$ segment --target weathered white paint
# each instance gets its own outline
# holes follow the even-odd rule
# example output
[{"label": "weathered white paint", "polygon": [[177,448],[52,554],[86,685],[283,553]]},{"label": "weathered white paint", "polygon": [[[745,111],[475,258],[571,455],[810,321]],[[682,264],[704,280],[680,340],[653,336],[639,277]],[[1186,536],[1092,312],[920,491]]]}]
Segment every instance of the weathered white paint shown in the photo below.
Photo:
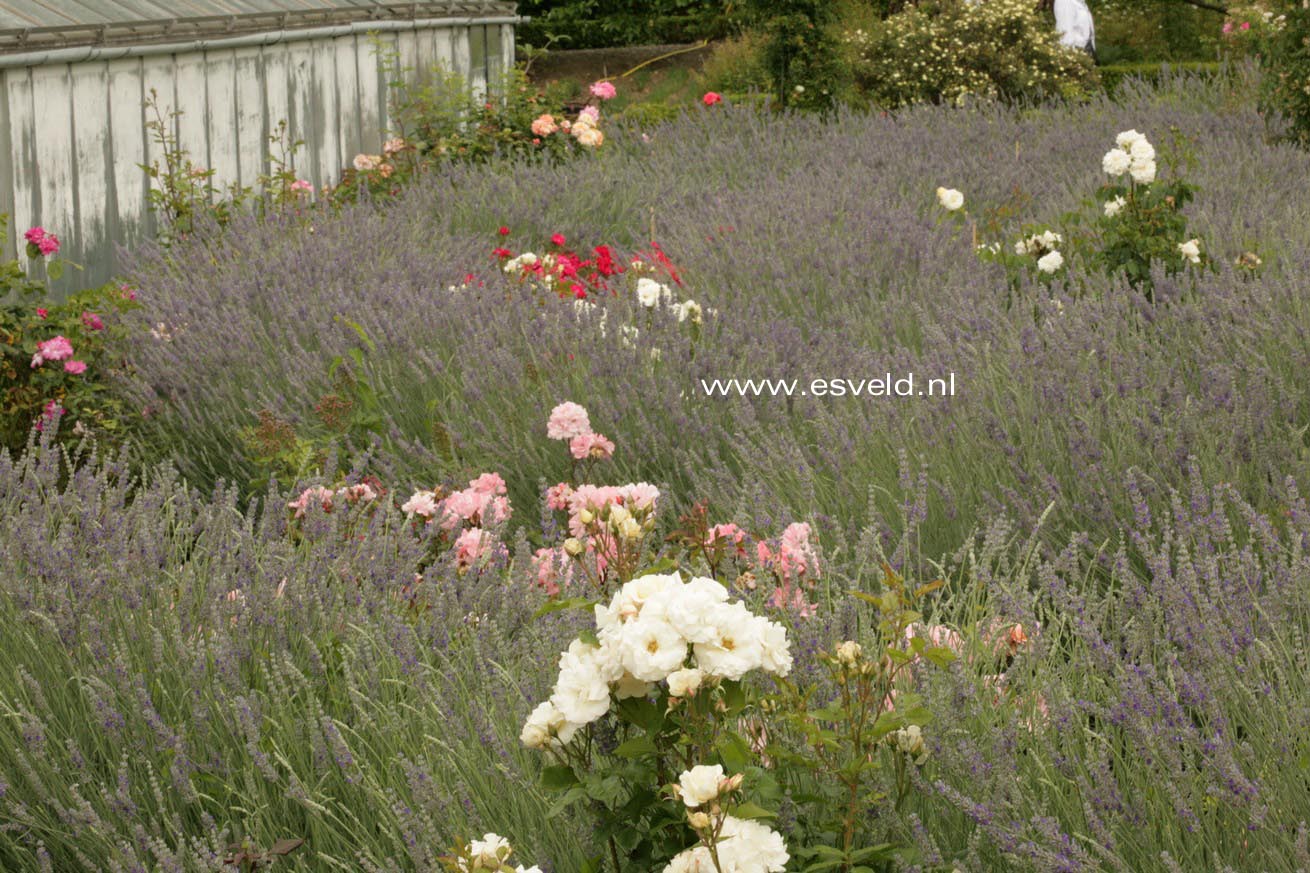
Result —
[{"label": "weathered white paint", "polygon": [[195,164],[214,169],[216,185],[254,186],[261,175],[271,173],[269,136],[285,118],[290,140],[304,140],[291,168],[317,186],[333,183],[358,152],[379,153],[390,122],[386,104],[388,75],[375,43],[396,54],[408,77],[421,78],[436,64],[460,73],[481,93],[513,62],[513,24],[452,25],[385,32],[374,37],[362,32],[335,33],[312,39],[201,48],[195,51],[53,62],[33,66],[0,68],[0,212],[11,215],[9,238],[0,257],[9,258],[22,251],[22,231],[39,223],[60,237],[66,259],[85,265],[84,272],[72,271],[58,284],[70,289],[109,280],[122,266],[116,259],[117,246],[130,247],[152,237],[158,225],[149,210],[147,177],[140,166],[164,158],[145,125],[151,119],[142,105],[155,87],[165,123]]}]

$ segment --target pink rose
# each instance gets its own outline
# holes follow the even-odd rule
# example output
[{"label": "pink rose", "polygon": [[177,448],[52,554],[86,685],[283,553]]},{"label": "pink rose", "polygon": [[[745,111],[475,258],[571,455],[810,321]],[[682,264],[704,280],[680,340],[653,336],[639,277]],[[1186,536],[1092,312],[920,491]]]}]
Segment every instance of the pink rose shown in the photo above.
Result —
[{"label": "pink rose", "polygon": [[287,504],[288,508],[294,510],[294,518],[301,518],[312,504],[317,503],[324,512],[331,512],[333,507],[333,500],[336,495],[331,489],[320,486],[315,486],[306,489],[294,500]]},{"label": "pink rose", "polygon": [[611,82],[605,81],[599,81],[592,84],[589,89],[591,94],[597,98],[607,100],[616,97],[616,88]]},{"label": "pink rose", "polygon": [[463,532],[457,537],[454,548],[458,567],[465,570],[470,567],[485,555],[489,554],[497,544],[493,536],[481,528],[473,527]]},{"label": "pink rose", "polygon": [[547,489],[545,499],[546,505],[551,509],[557,511],[566,511],[569,507],[569,501],[573,493],[572,487],[567,483],[559,483]]},{"label": "pink rose", "polygon": [[48,314],[48,310],[44,308],[37,308],[36,313],[39,318],[43,319],[47,318]]},{"label": "pink rose", "polygon": [[289,190],[293,192],[313,192],[313,186],[311,182],[303,179],[298,179],[289,184]]},{"label": "pink rose", "polygon": [[60,243],[57,237],[52,234],[47,234],[43,238],[36,242],[37,247],[43,256],[51,256],[58,253],[60,247]]},{"label": "pink rose", "polygon": [[507,493],[506,483],[498,473],[490,472],[481,475],[475,479],[470,481],[468,487],[475,492],[492,495],[503,495]]},{"label": "pink rose", "polygon": [[573,457],[578,460],[591,459],[609,459],[612,455],[615,448],[614,443],[600,434],[594,433],[586,433],[573,438],[570,443],[570,450]]},{"label": "pink rose", "polygon": [[70,360],[65,362],[63,367],[65,371],[71,374],[79,375],[85,372],[87,368],[86,363],[78,360]]},{"label": "pink rose", "polygon": [[402,511],[409,515],[417,515],[431,519],[437,511],[437,503],[434,493],[430,491],[417,491],[401,507]]},{"label": "pink rose", "polygon": [[34,226],[25,232],[24,237],[27,242],[37,244],[45,237],[46,231],[40,226]]},{"label": "pink rose", "polygon": [[547,425],[547,435],[550,439],[569,440],[592,431],[587,412],[585,408],[575,402],[565,402],[556,406],[550,414]]},{"label": "pink rose", "polygon": [[84,311],[81,317],[82,323],[88,330],[95,331],[99,331],[104,329],[104,325],[102,319],[96,314],[88,311]]},{"label": "pink rose", "polygon": [[50,361],[58,361],[67,359],[72,357],[74,353],[73,348],[69,340],[61,335],[37,344],[37,357]]},{"label": "pink rose", "polygon": [[722,98],[720,94],[711,91],[706,93],[702,98],[702,103],[706,106],[710,106],[718,104],[722,102]]}]

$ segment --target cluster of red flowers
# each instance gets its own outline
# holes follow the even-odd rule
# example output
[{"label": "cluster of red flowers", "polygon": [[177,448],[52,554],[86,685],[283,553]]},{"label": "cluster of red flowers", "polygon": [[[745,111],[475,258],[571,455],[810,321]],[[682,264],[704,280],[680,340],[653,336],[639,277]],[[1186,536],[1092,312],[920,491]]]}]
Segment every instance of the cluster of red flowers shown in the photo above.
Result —
[{"label": "cluster of red flowers", "polygon": [[[638,253],[628,261],[621,261],[611,246],[603,244],[594,246],[587,257],[568,246],[568,239],[561,232],[550,236],[548,252],[541,255],[531,252],[516,253],[504,243],[491,251],[503,271],[522,280],[538,281],[555,291],[562,298],[585,299],[594,294],[617,296],[616,280],[628,271],[661,273],[678,286],[682,284],[680,273],[657,242],[652,242],[648,251]],[[498,232],[501,237],[509,237],[511,230],[506,226],[501,226]]]}]

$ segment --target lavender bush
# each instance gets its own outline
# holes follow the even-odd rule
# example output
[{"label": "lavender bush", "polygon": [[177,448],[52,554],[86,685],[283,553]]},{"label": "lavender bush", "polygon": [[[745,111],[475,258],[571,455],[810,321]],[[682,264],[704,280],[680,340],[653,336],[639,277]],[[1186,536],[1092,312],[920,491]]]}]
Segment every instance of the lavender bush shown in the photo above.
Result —
[{"label": "lavender bush", "polygon": [[[846,115],[829,124],[799,115],[779,120],[715,106],[566,166],[457,167],[380,213],[363,205],[298,233],[272,222],[239,226],[210,246],[141,258],[140,283],[149,326],[168,340],[141,333],[134,396],[187,477],[202,483],[253,476],[240,435],[264,409],[289,422],[308,421],[329,383],[327,362],[362,342],[345,320],[356,322],[379,347],[367,366],[385,418],[372,463],[417,485],[491,467],[503,472],[517,501],[534,499],[539,478],[557,478],[559,462],[539,428],[546,409],[570,397],[615,424],[620,476],[668,485],[681,498],[706,498],[730,515],[828,516],[849,532],[896,510],[887,497],[906,474],[927,476],[933,523],[924,533],[939,550],[959,542],[982,512],[1004,509],[1028,527],[1052,501],[1057,521],[1106,533],[1132,508],[1119,476],[1136,465],[1150,500],[1183,481],[1187,457],[1266,508],[1278,482],[1304,458],[1307,400],[1297,386],[1307,363],[1302,270],[1310,241],[1297,199],[1276,196],[1274,181],[1305,176],[1306,155],[1263,142],[1245,91],[1181,77],[1157,91],[1127,88],[1122,102],[1014,111],[991,107],[914,110],[892,118]],[[1154,305],[1125,285],[1073,263],[1066,282],[1024,284],[1007,296],[1003,268],[977,262],[967,231],[939,222],[933,191],[940,183],[967,190],[971,211],[1001,228],[1052,219],[1094,192],[1103,179],[1098,161],[1114,131],[1134,127],[1180,131],[1195,147],[1189,227],[1205,239],[1219,271],[1192,284],[1160,276]],[[577,241],[644,246],[652,231],[681,269],[687,295],[717,312],[694,337],[672,318],[651,318],[634,299],[603,299],[609,330],[558,301],[542,301],[508,280],[489,253],[503,224],[517,250],[544,249],[553,232]],[[878,377],[887,372],[957,377],[954,398],[706,397],[700,379]],[[1248,252],[1264,261],[1258,283],[1233,262]],[[617,327],[639,328],[637,343]]]},{"label": "lavender bush", "polygon": [[[533,548],[560,546],[559,517],[535,513],[545,484],[569,480],[576,466],[541,425],[562,400],[581,401],[607,437],[580,464],[603,464],[607,482],[655,482],[662,492],[655,567],[674,549],[676,515],[766,531],[806,518],[822,547],[800,611],[733,577],[751,611],[787,625],[797,686],[837,693],[820,652],[874,669],[875,600],[893,574],[923,598],[912,635],[955,652],[941,670],[908,669],[911,685],[872,702],[879,708],[920,697],[935,718],[899,738],[895,793],[858,832],[895,848],[876,852],[881,869],[928,871],[1310,871],[1305,795],[1310,786],[1309,508],[1300,495],[1307,421],[1305,276],[1310,238],[1300,198],[1280,196],[1310,168],[1306,154],[1262,141],[1247,82],[1179,79],[1076,107],[915,109],[894,117],[770,118],[716,104],[566,165],[454,167],[388,206],[245,222],[139,258],[140,328],[123,394],[144,416],[145,436],[170,459],[151,470],[55,444],[57,419],[19,456],[0,456],[0,867],[22,871],[232,870],[275,848],[274,869],[428,871],[481,836],[507,836],[520,856],[557,872],[601,869],[587,815],[558,814],[518,730],[555,678],[555,656],[584,631],[586,616],[569,609],[545,613]],[[1076,260],[1036,282],[979,258],[970,222],[941,216],[960,190],[982,239],[1011,238],[1066,214],[1101,184],[1104,143],[1124,129],[1177,130],[1194,155],[1186,227],[1204,241],[1214,271],[1152,275],[1152,299]],[[548,252],[557,233],[577,252],[602,244],[649,259],[652,236],[675,261],[676,308],[658,286],[574,302],[504,267],[494,248]],[[477,561],[395,505],[408,494],[442,495],[492,469],[504,476],[515,511],[505,541]],[[953,398],[707,397],[699,380],[866,378],[957,374]],[[772,826],[799,858],[831,836],[785,783]],[[380,498],[325,510],[310,498],[367,484]]]},{"label": "lavender bush", "polygon": [[[412,580],[428,545],[393,509],[360,516],[310,510],[292,532],[280,493],[244,512],[229,489],[200,495],[165,468],[137,481],[117,462],[63,455],[47,438],[18,461],[0,455],[0,547],[9,560],[0,599],[6,633],[0,646],[2,861],[12,870],[230,870],[236,844],[266,848],[288,838],[307,842],[280,863],[289,869],[438,870],[440,854],[487,829],[503,834],[550,870],[583,870],[594,846],[584,820],[553,817],[537,781],[538,760],[518,746],[517,728],[550,684],[551,660],[583,626],[573,612],[555,612],[536,622],[527,548],[462,575],[441,560]],[[889,555],[872,526],[828,569],[812,619],[755,606],[792,624],[793,680],[825,692],[823,650],[841,652],[840,639],[866,640],[876,618],[852,592],[876,593],[888,559],[912,583],[945,578],[920,630],[960,653],[944,670],[914,669],[914,688],[937,716],[912,741],[911,793],[880,809],[868,828],[907,844],[896,867],[923,870],[1305,870],[1310,861],[1303,805],[1310,751],[1310,688],[1306,682],[1310,509],[1289,481],[1282,492],[1286,513],[1276,522],[1252,509],[1228,484],[1207,489],[1195,474],[1188,490],[1169,494],[1170,511],[1155,515],[1143,503],[1116,544],[1075,533],[1064,547],[1044,549],[999,518],[938,562],[921,553],[913,524]],[[776,828],[789,841],[812,829],[785,795]],[[998,650],[995,620],[1011,629]],[[1133,473],[1123,487],[1136,495],[1141,477]],[[425,591],[417,611],[406,594]]]}]

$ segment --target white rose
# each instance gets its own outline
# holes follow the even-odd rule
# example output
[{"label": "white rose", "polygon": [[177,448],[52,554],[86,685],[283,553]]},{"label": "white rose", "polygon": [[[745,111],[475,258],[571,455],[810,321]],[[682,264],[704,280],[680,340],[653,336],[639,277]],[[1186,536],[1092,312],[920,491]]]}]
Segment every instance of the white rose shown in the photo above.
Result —
[{"label": "white rose", "polygon": [[671,673],[667,678],[669,692],[672,696],[680,698],[693,696],[699,688],[703,679],[703,674],[698,668],[684,668]]},{"label": "white rose", "polygon": [[1200,251],[1198,239],[1192,239],[1178,245],[1178,248],[1183,257],[1193,264],[1200,264]]},{"label": "white rose", "polygon": [[793,663],[785,627],[779,623],[760,617],[759,621],[762,656],[761,665],[764,670],[772,674],[785,677],[789,674]]},{"label": "white rose", "polygon": [[585,725],[603,716],[610,708],[610,682],[617,680],[615,659],[602,659],[600,648],[575,640],[561,658],[558,678],[550,700],[569,722]]},{"label": "white rose", "polygon": [[1103,157],[1102,166],[1105,173],[1113,177],[1119,176],[1128,171],[1132,163],[1132,159],[1128,152],[1120,148],[1109,150]]},{"label": "white rose", "polygon": [[716,847],[724,871],[732,870],[741,873],[777,873],[784,870],[790,856],[782,836],[766,826],[754,821],[738,819],[732,816],[725,816]]},{"label": "white rose", "polygon": [[639,303],[648,308],[652,308],[658,305],[663,295],[662,293],[661,284],[649,278],[643,277],[638,280],[636,288]]},{"label": "white rose", "polygon": [[1057,245],[1062,242],[1062,236],[1059,234],[1050,230],[1046,230],[1040,235],[1039,240],[1044,248],[1052,249]]},{"label": "white rose", "polygon": [[680,853],[672,859],[664,869],[662,873],[718,873],[712,856],[709,849],[703,845],[698,845]]},{"label": "white rose", "polygon": [[687,641],[694,643],[708,643],[716,637],[717,629],[713,622],[714,607],[728,601],[728,592],[724,585],[709,577],[695,577],[680,588],[670,600],[665,611],[665,618]]},{"label": "white rose", "polygon": [[1029,242],[1025,239],[1021,239],[1015,243],[1014,250],[1017,255],[1023,256],[1029,254]]},{"label": "white rose", "polygon": [[1134,129],[1118,133],[1116,140],[1117,145],[1122,149],[1127,150],[1131,148],[1134,143],[1144,138],[1144,136]]},{"label": "white rose", "polygon": [[520,737],[521,742],[528,748],[540,749],[547,745],[552,735],[556,735],[568,723],[561,712],[548,700],[537,706],[529,716],[523,727]]},{"label": "white rose", "polygon": [[1113,217],[1119,214],[1126,203],[1126,201],[1123,197],[1119,196],[1105,203],[1104,208],[1104,214],[1108,217]]},{"label": "white rose", "polygon": [[683,802],[689,808],[705,805],[716,798],[719,793],[719,786],[725,775],[722,765],[699,765],[680,774],[678,784]]},{"label": "white rose", "polygon": [[852,641],[845,641],[838,646],[836,650],[836,656],[839,662],[848,666],[854,665],[859,659],[862,654],[862,648],[859,643]]},{"label": "white rose", "polygon": [[1155,150],[1152,144],[1143,137],[1134,142],[1128,150],[1131,156],[1134,161],[1154,161],[1156,156]]},{"label": "white rose", "polygon": [[469,851],[475,868],[498,869],[502,861],[510,855],[512,850],[507,839],[493,833],[486,833],[481,840],[475,840],[470,844]]},{"label": "white rose", "polygon": [[623,667],[632,675],[644,681],[657,681],[665,679],[672,672],[682,667],[687,655],[687,641],[668,623],[658,618],[642,616],[624,626],[619,639],[619,651]]},{"label": "white rose", "polygon": [[717,632],[709,642],[695,644],[694,651],[698,665],[706,674],[737,681],[746,673],[762,666],[764,656],[760,628],[755,618],[741,602],[729,604],[720,604],[714,608],[711,621]]},{"label": "white rose", "polygon": [[1156,179],[1156,164],[1154,160],[1146,160],[1140,161],[1134,160],[1130,168],[1130,173],[1134,181],[1140,184],[1150,184]]},{"label": "white rose", "polygon": [[1064,260],[1059,251],[1051,251],[1037,261],[1037,268],[1042,272],[1053,274],[1063,266]]},{"label": "white rose", "polygon": [[936,191],[937,197],[940,205],[948,211],[955,211],[961,208],[964,203],[964,196],[959,190],[940,187]]},{"label": "white rose", "polygon": [[694,301],[688,300],[677,307],[677,316],[680,323],[689,320],[694,324],[698,324],[702,323],[702,307]]}]

